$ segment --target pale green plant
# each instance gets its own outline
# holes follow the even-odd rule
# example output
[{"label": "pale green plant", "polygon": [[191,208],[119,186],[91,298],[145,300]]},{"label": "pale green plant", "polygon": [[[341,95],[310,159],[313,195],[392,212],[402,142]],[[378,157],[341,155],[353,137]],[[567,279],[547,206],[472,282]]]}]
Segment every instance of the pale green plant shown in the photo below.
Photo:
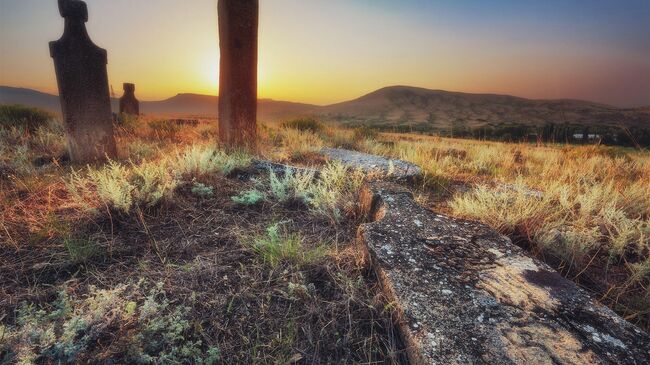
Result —
[{"label": "pale green plant", "polygon": [[267,227],[265,234],[253,238],[253,249],[262,259],[266,263],[272,267],[276,267],[280,264],[284,262],[297,265],[303,265],[318,259],[325,254],[324,246],[318,246],[307,250],[303,245],[303,238],[298,234],[288,232],[282,228],[282,223],[276,223]]},{"label": "pale green plant", "polygon": [[269,174],[270,198],[283,202],[292,199],[299,199],[306,203],[314,214],[326,216],[337,222],[341,217],[341,207],[345,208],[346,203],[354,201],[353,195],[359,190],[365,178],[365,174],[356,170],[352,170],[338,162],[332,162],[322,168],[317,179],[312,171],[299,171],[295,172],[287,168],[284,173],[280,176],[270,169]]},{"label": "pale green plant", "polygon": [[206,185],[202,183],[196,182],[194,182],[192,186],[191,191],[194,195],[201,197],[210,197],[214,195],[214,187]]},{"label": "pale green plant", "polygon": [[258,204],[266,199],[266,197],[264,193],[256,189],[251,189],[243,192],[238,195],[231,198],[235,203],[249,206]]},{"label": "pale green plant", "polygon": [[337,222],[341,217],[341,208],[352,208],[348,205],[355,200],[355,196],[360,189],[365,178],[365,174],[358,170],[353,170],[338,162],[329,163],[322,169],[318,180],[314,181],[306,190],[308,192],[305,195],[312,211],[316,213],[330,218]]},{"label": "pale green plant", "polygon": [[123,165],[115,161],[109,161],[105,166],[98,168],[88,167],[85,176],[79,171],[73,170],[67,181],[68,189],[77,202],[84,208],[90,210],[96,209],[98,205],[112,207],[127,214],[135,205],[152,207],[160,202],[163,198],[170,197],[179,181],[169,170],[164,162],[145,162],[138,164]]},{"label": "pale green plant", "polygon": [[283,128],[278,132],[279,134],[282,146],[293,158],[299,158],[309,153],[317,152],[322,148],[324,144],[321,138],[311,131],[304,131],[288,128]]},{"label": "pale green plant", "polygon": [[35,169],[31,161],[31,156],[29,146],[25,144],[20,144],[14,148],[13,153],[13,158],[11,164],[16,171],[20,174],[26,175],[35,173]]},{"label": "pale green plant", "polygon": [[170,197],[177,186],[179,182],[176,176],[171,173],[165,162],[145,162],[138,164],[131,164],[131,173],[130,180],[133,185],[133,197],[135,202],[139,204],[151,207],[157,204],[165,197]]},{"label": "pale green plant", "polygon": [[89,167],[85,176],[79,171],[73,170],[67,182],[68,189],[80,204],[87,209],[94,209],[93,201],[98,200],[101,205],[114,207],[119,210],[127,212],[131,209],[133,202],[132,192],[134,189],[133,185],[128,181],[129,172],[127,167],[115,161],[109,161],[104,167],[96,169]]},{"label": "pale green plant", "polygon": [[46,125],[39,126],[35,131],[33,135],[33,141],[37,147],[51,154],[61,154],[65,148],[66,144],[65,132],[61,123],[53,119],[48,121]]},{"label": "pale green plant", "polygon": [[129,152],[129,156],[134,160],[139,161],[147,159],[151,159],[157,155],[160,151],[156,143],[147,142],[142,140],[137,140],[130,142],[127,146]]},{"label": "pale green plant", "polygon": [[[71,299],[64,288],[49,312],[31,305],[23,305],[19,311],[16,326],[7,327],[6,340],[6,360],[12,363],[24,364],[41,363],[77,363],[82,361],[81,355],[87,356],[92,347],[100,338],[115,335],[112,331],[116,329],[121,330],[129,337],[126,348],[117,348],[118,352],[108,355],[126,359],[130,363],[148,364],[179,363],[189,363],[210,365],[221,359],[218,347],[204,347],[199,333],[193,328],[188,319],[190,310],[187,306],[173,304],[167,299],[162,283],[153,288],[140,305],[132,299],[137,293],[142,283],[132,286],[121,285],[115,288],[101,290],[90,286],[88,295],[84,298]],[[103,360],[113,362],[110,357]]]},{"label": "pale green plant", "polygon": [[171,163],[172,168],[179,174],[197,176],[219,172],[223,174],[228,174],[237,167],[244,167],[250,164],[251,157],[244,153],[239,153],[227,154],[223,151],[211,146],[199,145],[195,144],[184,150],[176,153],[176,157]]},{"label": "pale green plant", "polygon": [[276,200],[283,202],[292,199],[307,199],[307,195],[314,179],[314,173],[310,171],[299,171],[295,172],[289,168],[286,168],[283,174],[276,174],[273,170],[269,170],[269,183],[271,196]]},{"label": "pale green plant", "polygon": [[362,140],[361,145],[361,150],[367,153],[376,155],[389,157],[391,154],[391,149],[386,144],[379,142],[375,139],[369,139],[367,138]]},{"label": "pale green plant", "polygon": [[290,177],[292,176],[291,172],[288,168],[287,171],[282,176],[278,176],[273,170],[269,170],[269,178],[270,190],[272,197],[279,201],[284,201],[288,199],[290,195],[291,182]]}]

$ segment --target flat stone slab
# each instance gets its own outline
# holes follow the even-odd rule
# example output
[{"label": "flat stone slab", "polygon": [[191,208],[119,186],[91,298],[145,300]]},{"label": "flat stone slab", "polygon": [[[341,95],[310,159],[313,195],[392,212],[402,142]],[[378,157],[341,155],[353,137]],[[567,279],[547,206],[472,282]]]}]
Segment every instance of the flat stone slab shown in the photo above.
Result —
[{"label": "flat stone slab", "polygon": [[371,181],[361,193],[361,204],[371,223],[363,224],[359,230],[359,240],[367,249],[372,265],[396,311],[401,336],[407,346],[410,364],[648,364],[650,360],[650,336],[592,299],[587,293],[546,265],[530,257],[508,239],[484,225],[436,214],[418,205],[410,193],[391,183]]},{"label": "flat stone slab", "polygon": [[359,169],[369,174],[379,175],[376,177],[398,180],[409,180],[417,178],[422,175],[422,171],[420,167],[414,164],[405,161],[388,159],[383,157],[349,150],[333,148],[323,148],[320,152],[326,159],[338,161],[350,167]]}]

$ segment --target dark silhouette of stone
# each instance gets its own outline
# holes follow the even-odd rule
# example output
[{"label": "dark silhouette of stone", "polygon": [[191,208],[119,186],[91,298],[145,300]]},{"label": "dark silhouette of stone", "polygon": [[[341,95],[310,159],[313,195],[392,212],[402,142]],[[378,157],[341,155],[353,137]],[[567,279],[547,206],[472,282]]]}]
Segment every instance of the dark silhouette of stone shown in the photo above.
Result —
[{"label": "dark silhouette of stone", "polygon": [[87,32],[85,24],[88,19],[88,11],[85,2],[77,0],[58,0],[60,15],[65,19],[65,27],[63,35],[58,41],[50,42],[50,52],[54,62],[65,125],[68,138],[68,147],[72,162],[90,162],[115,157],[117,153],[114,135],[107,72],[107,52],[93,44]]},{"label": "dark silhouette of stone", "polygon": [[123,86],[124,93],[119,102],[120,106],[120,113],[132,115],[139,115],[139,102],[135,96],[135,85],[131,83],[124,83]]},{"label": "dark silhouette of stone", "polygon": [[220,55],[219,127],[220,140],[228,147],[241,147],[254,148],[256,143],[257,127],[257,74],[259,0],[219,0],[218,7],[220,47]]}]

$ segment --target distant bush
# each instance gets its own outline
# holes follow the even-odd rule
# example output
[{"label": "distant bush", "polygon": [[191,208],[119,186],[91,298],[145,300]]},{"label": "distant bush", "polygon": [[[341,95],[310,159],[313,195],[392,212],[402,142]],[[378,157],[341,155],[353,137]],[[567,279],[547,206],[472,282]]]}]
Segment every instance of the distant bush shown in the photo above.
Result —
[{"label": "distant bush", "polygon": [[320,150],[323,146],[323,140],[316,134],[310,131],[301,131],[294,129],[289,129],[285,128],[280,130],[278,138],[280,142],[280,144],[289,155],[294,159],[298,159]]},{"label": "distant bush", "polygon": [[242,153],[236,153],[228,154],[212,146],[204,146],[195,144],[178,153],[171,161],[171,165],[174,171],[184,175],[198,176],[220,172],[226,175],[237,168],[244,167],[250,164],[251,158],[249,155]]},{"label": "distant bush", "polygon": [[374,139],[378,136],[378,132],[377,130],[370,127],[364,126],[362,127],[356,128],[354,131],[354,140],[358,141],[361,140],[370,139]]},{"label": "distant bush", "polygon": [[172,120],[155,120],[148,122],[148,125],[154,135],[159,138],[173,139],[176,135],[181,129],[181,125]]},{"label": "distant bush", "polygon": [[46,125],[48,121],[54,118],[53,114],[43,110],[36,108],[19,105],[0,105],[0,129],[7,129],[12,127],[23,128],[32,131],[38,128],[38,127]]},{"label": "distant bush", "polygon": [[118,126],[128,131],[132,132],[136,129],[140,122],[140,117],[136,115],[127,114],[123,113],[119,113],[121,114],[116,115],[115,121]]},{"label": "distant bush", "polygon": [[282,125],[284,128],[288,128],[303,131],[310,131],[316,133],[323,129],[323,124],[315,118],[311,117],[303,117],[305,118],[300,118],[284,122]]}]

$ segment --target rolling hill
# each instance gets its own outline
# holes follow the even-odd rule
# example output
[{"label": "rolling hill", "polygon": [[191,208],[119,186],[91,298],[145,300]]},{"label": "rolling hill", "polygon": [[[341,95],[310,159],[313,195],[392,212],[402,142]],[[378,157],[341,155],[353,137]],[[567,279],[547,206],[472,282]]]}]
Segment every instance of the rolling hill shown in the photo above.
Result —
[{"label": "rolling hill", "polygon": [[[596,125],[636,127],[650,127],[650,107],[625,109],[581,100],[534,100],[505,95],[461,93],[404,86],[392,86],[378,90],[351,101],[325,106],[264,99],[259,99],[259,118],[263,121],[275,121],[303,115],[315,115],[327,121],[332,121],[351,126],[366,125],[383,128],[411,127],[417,130],[504,125],[521,125],[540,126],[548,123],[580,125]],[[141,110],[147,114],[217,116],[218,97],[194,94],[179,94],[166,100],[141,102]],[[0,86],[0,104],[25,104],[60,113],[58,96],[32,90]],[[117,110],[117,100],[113,99],[113,110]]]},{"label": "rolling hill", "polygon": [[622,109],[602,104],[577,100],[534,100],[505,95],[460,93],[403,86],[394,86],[381,89],[354,100],[324,107],[319,111],[322,116],[348,124],[362,123],[375,126],[383,126],[408,125],[412,126],[425,125],[429,127],[447,128],[453,125],[471,127],[505,124],[517,124],[539,126],[550,122],[558,124],[601,125],[650,126],[650,115],[648,108]]}]

